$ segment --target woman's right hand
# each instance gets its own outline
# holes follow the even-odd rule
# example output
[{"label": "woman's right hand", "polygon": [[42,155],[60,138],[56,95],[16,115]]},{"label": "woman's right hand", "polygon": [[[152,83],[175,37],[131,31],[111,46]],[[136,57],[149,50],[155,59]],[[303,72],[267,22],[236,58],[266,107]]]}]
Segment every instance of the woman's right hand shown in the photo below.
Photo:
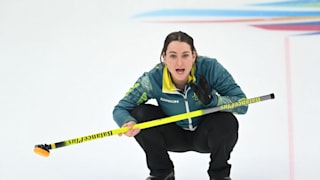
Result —
[{"label": "woman's right hand", "polygon": [[[138,128],[133,128],[133,127],[136,123],[132,121],[129,122],[122,125],[124,126],[121,127],[129,127],[129,130],[126,132],[124,134],[129,137],[133,137],[139,133],[140,131],[140,129]],[[122,136],[122,134],[119,134],[119,136]]]}]

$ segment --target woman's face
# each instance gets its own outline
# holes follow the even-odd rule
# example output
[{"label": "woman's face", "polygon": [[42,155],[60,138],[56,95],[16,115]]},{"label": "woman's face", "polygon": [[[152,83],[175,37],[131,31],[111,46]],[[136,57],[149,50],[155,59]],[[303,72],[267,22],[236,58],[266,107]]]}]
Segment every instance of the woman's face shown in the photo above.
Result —
[{"label": "woman's face", "polygon": [[167,66],[171,75],[173,81],[176,85],[184,86],[187,82],[189,74],[196,59],[196,52],[192,52],[191,47],[190,45],[184,42],[177,41],[173,41],[168,44],[168,45],[166,53],[163,56],[164,62]]}]

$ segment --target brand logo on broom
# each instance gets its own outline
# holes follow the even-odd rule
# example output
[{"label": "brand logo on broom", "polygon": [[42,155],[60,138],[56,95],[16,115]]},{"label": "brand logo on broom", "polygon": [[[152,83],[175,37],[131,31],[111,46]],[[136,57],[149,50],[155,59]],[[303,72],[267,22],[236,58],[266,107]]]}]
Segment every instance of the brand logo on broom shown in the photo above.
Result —
[{"label": "brand logo on broom", "polygon": [[162,9],[151,11],[143,12],[132,17],[144,22],[155,23],[187,23],[191,24],[202,23],[237,23],[242,24],[244,23],[250,26],[266,30],[289,31],[293,31],[297,32],[301,35],[320,35],[320,0],[309,0],[305,1],[296,1],[276,2],[244,5],[243,7],[226,9],[226,8],[221,9],[217,8],[207,9],[185,9],[181,8],[173,9]]},{"label": "brand logo on broom", "polygon": [[81,143],[92,140],[102,138],[109,136],[112,136],[113,134],[113,132],[111,131],[105,131],[107,132],[103,132],[99,133],[86,136],[82,137],[76,138],[66,141],[66,144],[69,145]]}]

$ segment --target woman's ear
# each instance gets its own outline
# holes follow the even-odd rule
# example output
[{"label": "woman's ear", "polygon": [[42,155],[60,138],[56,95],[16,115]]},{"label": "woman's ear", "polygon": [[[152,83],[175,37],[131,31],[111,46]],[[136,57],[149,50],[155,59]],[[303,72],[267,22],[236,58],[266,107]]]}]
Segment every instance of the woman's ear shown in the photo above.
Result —
[{"label": "woman's ear", "polygon": [[161,57],[162,57],[163,61],[164,63],[166,59],[165,58],[165,53],[162,53]]},{"label": "woman's ear", "polygon": [[193,54],[194,63],[195,63],[197,56],[197,52],[195,51],[194,50],[192,54]]}]

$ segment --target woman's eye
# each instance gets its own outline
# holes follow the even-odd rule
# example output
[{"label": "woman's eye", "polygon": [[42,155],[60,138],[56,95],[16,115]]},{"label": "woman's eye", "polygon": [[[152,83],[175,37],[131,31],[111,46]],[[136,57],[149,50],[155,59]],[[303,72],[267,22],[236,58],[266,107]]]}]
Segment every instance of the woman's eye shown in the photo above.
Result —
[{"label": "woman's eye", "polygon": [[170,59],[171,57],[172,59],[176,58],[176,55],[170,55]]},{"label": "woman's eye", "polygon": [[185,54],[184,53],[183,58],[188,58],[189,56],[189,54]]}]

